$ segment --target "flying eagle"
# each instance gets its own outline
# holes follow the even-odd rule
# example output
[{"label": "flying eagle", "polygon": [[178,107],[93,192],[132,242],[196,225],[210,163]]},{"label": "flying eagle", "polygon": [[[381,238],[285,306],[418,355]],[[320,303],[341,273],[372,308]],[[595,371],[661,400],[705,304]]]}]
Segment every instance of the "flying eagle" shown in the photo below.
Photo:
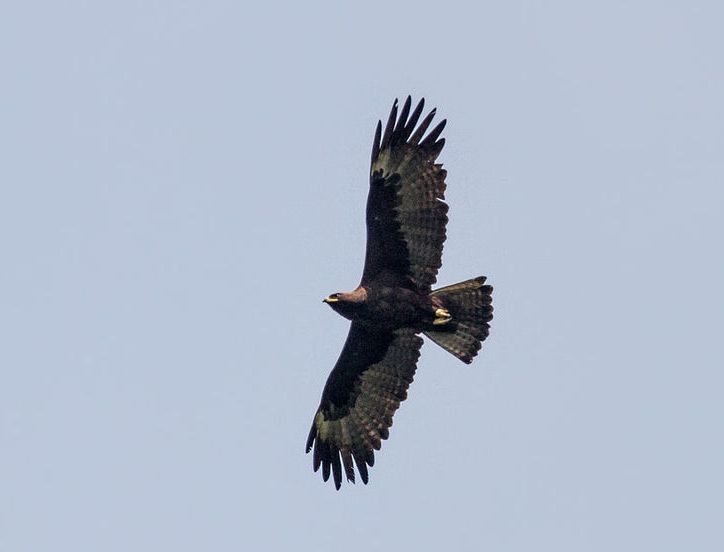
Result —
[{"label": "flying eagle", "polygon": [[348,481],[355,482],[354,461],[363,483],[368,483],[368,467],[374,465],[374,450],[381,449],[381,441],[388,438],[393,415],[407,395],[407,390],[413,379],[423,340],[418,334],[422,333],[464,362],[470,364],[488,335],[492,312],[492,288],[483,276],[432,291],[439,270],[446,231],[448,206],[444,201],[446,171],[435,162],[446,141],[439,138],[446,124],[445,119],[424,136],[435,115],[435,108],[417,125],[424,108],[423,98],[411,112],[411,99],[408,95],[398,117],[398,103],[395,99],[383,134],[381,120],[377,125],[371,154],[370,187],[366,209],[367,238],[365,262],[360,285],[353,291],[332,294],[323,301],[351,322],[349,333],[339,358],[328,378],[306,444],[306,452],[313,450],[313,466],[315,473],[321,466],[324,482],[332,473],[336,489],[340,489],[343,470]]}]

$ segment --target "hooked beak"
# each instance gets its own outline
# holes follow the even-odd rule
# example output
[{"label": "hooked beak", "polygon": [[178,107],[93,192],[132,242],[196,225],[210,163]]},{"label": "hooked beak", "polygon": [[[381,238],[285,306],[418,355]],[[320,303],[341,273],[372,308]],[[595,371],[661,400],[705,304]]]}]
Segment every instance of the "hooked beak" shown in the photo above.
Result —
[{"label": "hooked beak", "polygon": [[324,299],[323,300],[324,303],[332,303],[339,302],[339,298],[331,296]]}]

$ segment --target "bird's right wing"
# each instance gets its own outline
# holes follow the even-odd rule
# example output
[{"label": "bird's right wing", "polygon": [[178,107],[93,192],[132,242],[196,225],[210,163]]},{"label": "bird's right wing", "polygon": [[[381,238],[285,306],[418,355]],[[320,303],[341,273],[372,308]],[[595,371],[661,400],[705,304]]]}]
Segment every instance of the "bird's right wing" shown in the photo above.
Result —
[{"label": "bird's right wing", "polygon": [[306,443],[306,453],[314,448],[313,459],[314,472],[322,468],[323,480],[328,481],[331,470],[336,488],[340,489],[343,468],[348,481],[355,482],[354,461],[364,484],[368,482],[368,467],[374,464],[374,450],[381,449],[381,440],[388,438],[393,415],[407,395],[407,390],[413,379],[423,340],[411,329],[400,329],[393,331],[378,331],[353,322],[341,354],[328,379]]}]

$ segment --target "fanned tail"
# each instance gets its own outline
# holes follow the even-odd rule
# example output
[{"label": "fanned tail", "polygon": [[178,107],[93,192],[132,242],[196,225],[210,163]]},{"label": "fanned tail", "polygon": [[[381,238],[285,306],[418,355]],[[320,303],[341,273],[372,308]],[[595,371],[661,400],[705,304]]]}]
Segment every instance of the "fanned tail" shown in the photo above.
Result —
[{"label": "fanned tail", "polygon": [[482,276],[432,291],[431,296],[435,303],[440,303],[442,308],[447,309],[451,317],[450,321],[431,329],[427,329],[424,334],[436,343],[466,363],[470,363],[481,348],[481,344],[489,334],[489,323],[493,318],[492,295],[493,288],[489,285],[485,285],[486,277]]}]

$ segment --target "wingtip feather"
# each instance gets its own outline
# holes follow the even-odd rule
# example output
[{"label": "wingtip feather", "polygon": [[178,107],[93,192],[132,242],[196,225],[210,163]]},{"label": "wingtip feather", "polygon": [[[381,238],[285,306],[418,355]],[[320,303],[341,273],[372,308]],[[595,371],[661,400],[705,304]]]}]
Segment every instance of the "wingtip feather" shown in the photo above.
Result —
[{"label": "wingtip feather", "polygon": [[317,434],[317,430],[315,422],[313,422],[309,432],[305,447],[306,453],[310,452],[314,443]]},{"label": "wingtip feather", "polygon": [[425,138],[420,144],[421,147],[426,149],[430,148],[434,146],[437,139],[445,128],[447,121],[448,120],[444,119],[439,123],[433,129]]},{"label": "wingtip feather", "polygon": [[[410,116],[403,121],[401,116],[397,131],[399,135],[396,141],[400,143],[407,142],[408,139],[419,119],[421,113],[424,107],[424,98],[418,104]],[[405,106],[407,108],[407,102]],[[408,107],[407,111],[409,111]]]},{"label": "wingtip feather", "polygon": [[397,117],[398,101],[396,98],[392,107],[384,130],[384,134],[382,138],[380,146],[380,150],[384,149],[390,144],[390,140],[395,126],[395,122]]},{"label": "wingtip feather", "polygon": [[373,146],[371,156],[371,163],[373,163],[377,158],[379,154],[380,149],[381,133],[381,124],[382,126],[381,120],[378,120],[376,128],[373,142]]},{"label": "wingtip feather", "polygon": [[331,452],[331,458],[332,470],[334,481],[335,487],[338,491],[341,487],[342,475],[342,471],[339,452],[337,449],[330,444]]},{"label": "wingtip feather", "polygon": [[418,144],[429,126],[434,117],[436,113],[436,108],[433,108],[423,120],[415,131],[409,139],[409,142],[413,144]]},{"label": "wingtip feather", "polygon": [[411,106],[411,96],[408,95],[406,99],[402,109],[398,117],[395,131],[401,138],[402,131],[404,130],[410,110]]}]

